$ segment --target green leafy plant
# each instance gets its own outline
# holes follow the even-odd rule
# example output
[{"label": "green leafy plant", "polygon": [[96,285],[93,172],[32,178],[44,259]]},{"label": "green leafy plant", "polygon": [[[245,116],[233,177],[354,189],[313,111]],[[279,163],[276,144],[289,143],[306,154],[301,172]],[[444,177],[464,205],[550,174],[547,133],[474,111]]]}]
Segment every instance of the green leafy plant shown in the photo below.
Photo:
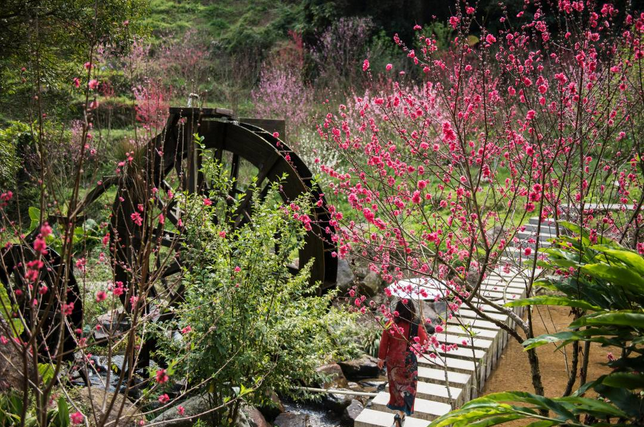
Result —
[{"label": "green leafy plant", "polygon": [[[38,425],[36,415],[28,411],[24,420],[22,419],[23,407],[24,403],[22,397],[17,393],[8,393],[6,394],[0,394],[0,426],[6,427],[23,425],[29,427],[33,427]],[[70,426],[69,406],[64,397],[59,397],[55,404],[47,412],[47,425],[50,427],[66,427]]]},{"label": "green leafy plant", "polygon": [[[190,385],[208,391],[217,425],[227,425],[237,418],[242,398],[252,404],[263,405],[268,403],[267,392],[272,391],[295,397],[294,385],[309,383],[316,377],[315,369],[332,346],[325,320],[331,296],[318,296],[309,283],[309,265],[294,276],[287,266],[304,241],[305,229],[299,219],[308,212],[305,200],[293,201],[287,206],[279,196],[279,182],[266,188],[262,198],[259,186],[254,182],[247,192],[232,200],[228,196],[232,184],[221,167],[207,161],[204,170],[207,181],[213,183],[209,197],[184,195],[188,209],[196,220],[186,230],[186,245],[182,252],[191,267],[183,276],[184,302],[176,309],[176,319],[163,325],[161,351],[169,362],[168,375],[185,377]],[[252,193],[252,220],[239,223],[236,219],[245,202]],[[182,330],[181,339],[167,339],[173,330]]]},{"label": "green leafy plant", "polygon": [[21,122],[10,122],[8,127],[0,129],[0,187],[4,192],[8,189],[13,189],[16,183],[16,175],[22,163],[19,154],[19,148],[20,144],[27,144],[31,136],[29,130],[29,126]]},{"label": "green leafy plant", "polygon": [[[100,242],[99,234],[100,230],[95,220],[89,218],[83,222],[83,224],[75,227],[71,235],[73,250],[75,253],[89,250],[95,246]],[[65,233],[64,229],[57,224],[52,224],[52,233],[46,237],[47,245],[58,252],[63,248],[63,237]],[[41,223],[41,210],[33,206],[28,208],[28,213],[30,221],[30,230],[34,231],[40,227]]]},{"label": "green leafy plant", "polygon": [[344,308],[333,308],[327,313],[325,321],[327,325],[329,336],[334,344],[334,352],[332,355],[334,360],[346,360],[359,357],[365,353],[376,356],[379,348],[379,340],[382,333],[382,327],[372,319],[367,320],[366,318],[361,316],[359,312],[351,312]]}]

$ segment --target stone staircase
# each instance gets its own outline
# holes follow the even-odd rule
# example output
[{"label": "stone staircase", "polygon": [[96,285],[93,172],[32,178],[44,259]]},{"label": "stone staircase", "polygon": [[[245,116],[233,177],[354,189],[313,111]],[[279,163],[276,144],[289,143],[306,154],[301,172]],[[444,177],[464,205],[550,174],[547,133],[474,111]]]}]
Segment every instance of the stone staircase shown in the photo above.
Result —
[{"label": "stone staircase", "polygon": [[[493,323],[482,319],[472,310],[461,308],[447,322],[444,331],[436,334],[439,342],[447,344],[458,344],[458,349],[447,352],[438,351],[434,358],[427,355],[419,356],[418,371],[419,378],[414,414],[406,419],[405,427],[426,427],[432,421],[476,397],[477,390],[482,389],[500,357],[508,341],[508,334]],[[500,304],[524,297],[526,292],[526,282],[516,268],[508,270],[494,270],[482,284],[482,295]],[[527,259],[523,252],[523,248],[530,246],[529,239],[540,239],[540,248],[551,245],[547,240],[555,236],[554,222],[547,220],[541,223],[541,233],[537,237],[538,218],[532,218],[519,235],[519,247],[509,247],[506,256],[515,262]],[[373,399],[355,420],[355,427],[390,427],[393,423],[393,412],[387,409],[386,405],[389,399],[388,391],[382,391]],[[482,303],[478,303],[477,307],[493,318],[514,327],[514,323],[509,317]],[[523,315],[523,307],[515,307],[514,311],[519,317]]]}]

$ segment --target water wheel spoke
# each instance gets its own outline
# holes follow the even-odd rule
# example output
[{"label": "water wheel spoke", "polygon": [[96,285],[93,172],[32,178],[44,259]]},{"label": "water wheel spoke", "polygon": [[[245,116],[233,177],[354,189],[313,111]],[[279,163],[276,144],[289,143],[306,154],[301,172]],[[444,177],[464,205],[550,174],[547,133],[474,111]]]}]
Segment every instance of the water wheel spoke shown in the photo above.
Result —
[{"label": "water wheel spoke", "polygon": [[179,235],[181,234],[172,231],[164,230],[163,229],[163,233],[160,237],[159,242],[163,247],[172,248],[177,248],[185,242],[185,239]]},{"label": "water wheel spoke", "polygon": [[[252,212],[252,204],[253,192],[248,189],[243,199],[240,203],[234,215],[234,220],[235,228],[239,228],[244,224],[251,220]],[[269,183],[262,188],[259,194],[259,201],[260,203],[265,201],[269,191],[271,187]]]},{"label": "water wheel spoke", "polygon": [[178,302],[183,300],[183,294],[185,289],[180,277],[177,273],[181,273],[183,267],[181,260],[175,257],[174,259],[169,261],[166,265],[161,265],[155,273],[155,277],[158,277],[163,290],[162,292],[163,296],[170,305],[174,305]]},{"label": "water wheel spoke", "polygon": [[230,175],[230,179],[232,186],[231,193],[235,193],[237,191],[237,187],[239,178],[240,162],[240,155],[233,153],[231,165]]},{"label": "water wheel spoke", "polygon": [[270,173],[278,162],[282,157],[276,150],[273,155],[265,162],[261,166],[257,175],[257,184],[258,186],[262,184],[264,180],[268,177]]},{"label": "water wheel spoke", "polygon": [[176,199],[173,199],[170,203],[166,203],[158,197],[154,199],[156,205],[161,211],[164,215],[175,227],[180,228],[179,223],[179,219],[185,215],[185,210],[180,207]]}]

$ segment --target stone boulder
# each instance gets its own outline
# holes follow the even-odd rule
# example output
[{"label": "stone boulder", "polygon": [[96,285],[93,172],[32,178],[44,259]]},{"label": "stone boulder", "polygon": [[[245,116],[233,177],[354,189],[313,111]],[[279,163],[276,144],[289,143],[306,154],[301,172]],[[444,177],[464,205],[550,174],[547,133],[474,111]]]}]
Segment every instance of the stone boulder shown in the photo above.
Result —
[{"label": "stone boulder", "polygon": [[378,273],[373,271],[369,271],[365,278],[361,281],[358,287],[359,292],[370,297],[377,295],[383,288],[384,282]]},{"label": "stone boulder", "polygon": [[126,319],[122,308],[119,308],[100,315],[96,318],[97,328],[92,332],[96,340],[101,340],[108,339],[111,334],[127,331],[130,327],[129,321]]},{"label": "stone boulder", "polygon": [[249,427],[271,427],[262,414],[258,409],[252,406],[248,405],[243,405],[241,414],[246,418]]},{"label": "stone boulder", "polygon": [[375,378],[379,376],[380,370],[377,365],[377,359],[368,355],[363,355],[361,358],[348,361],[338,362],[346,378],[350,380],[357,380],[367,378]]},{"label": "stone boulder", "polygon": [[339,415],[342,415],[346,407],[350,405],[351,401],[351,396],[341,393],[326,393],[323,398],[323,406],[327,409]]},{"label": "stone boulder", "polygon": [[[191,427],[196,421],[200,419],[197,415],[210,409],[210,403],[207,395],[199,395],[190,398],[168,409],[155,418],[151,423],[161,423],[162,421],[164,427]],[[182,406],[185,411],[183,415],[180,415],[178,411],[178,406]],[[205,421],[207,421],[208,413],[201,418]]]},{"label": "stone boulder", "polygon": [[[79,395],[81,405],[84,409],[84,413],[91,426],[94,425],[94,419],[102,420],[107,414],[107,418],[105,423],[115,427],[137,426],[140,421],[145,420],[145,417],[141,411],[123,395],[113,393],[94,387],[91,390],[91,394],[89,388],[85,387],[80,390]],[[114,398],[115,400],[111,410],[108,412],[109,406]],[[122,411],[118,414],[122,405]]]},{"label": "stone boulder", "polygon": [[275,427],[311,427],[308,415],[291,412],[284,412],[277,417],[274,422]]},{"label": "stone boulder", "polygon": [[338,289],[342,292],[347,292],[351,287],[355,279],[355,276],[348,261],[345,259],[339,259],[338,264],[336,282]]},{"label": "stone boulder", "polygon": [[273,391],[267,391],[266,394],[270,399],[271,403],[263,406],[260,406],[259,409],[263,416],[268,420],[273,420],[286,410],[285,409],[278,395]]},{"label": "stone boulder", "polygon": [[363,404],[357,399],[353,399],[349,405],[345,409],[342,418],[345,423],[352,426],[354,425],[356,419],[363,410],[364,408]]},{"label": "stone boulder", "polygon": [[321,384],[321,388],[346,388],[348,385],[347,380],[344,375],[341,367],[336,363],[330,363],[316,368],[316,372],[323,374],[324,376],[329,378],[325,382]]}]

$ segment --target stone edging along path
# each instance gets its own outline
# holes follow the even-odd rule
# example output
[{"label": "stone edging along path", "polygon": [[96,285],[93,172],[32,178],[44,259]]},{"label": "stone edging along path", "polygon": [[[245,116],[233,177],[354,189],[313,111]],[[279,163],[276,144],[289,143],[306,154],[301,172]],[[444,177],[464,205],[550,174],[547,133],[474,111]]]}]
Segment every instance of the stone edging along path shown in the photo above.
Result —
[{"label": "stone edging along path", "polygon": [[[477,390],[482,389],[500,357],[508,341],[508,334],[493,323],[481,319],[471,310],[464,308],[453,314],[453,318],[448,320],[444,331],[435,335],[440,343],[460,345],[457,350],[438,354],[436,358],[419,357],[418,370],[419,377],[414,415],[406,418],[405,427],[427,427],[429,422],[443,415],[476,397]],[[515,268],[505,272],[499,269],[493,271],[482,284],[483,294],[502,303],[525,297],[526,289],[526,282]],[[355,420],[355,427],[390,427],[393,423],[393,412],[386,408],[390,395],[385,391],[381,391],[367,406]],[[537,219],[532,217],[519,237],[524,243],[531,238],[536,239]],[[540,246],[549,246],[547,239],[553,237],[551,222],[547,220],[541,223]],[[506,315],[498,312],[489,306],[479,306],[490,315],[514,328],[513,321]],[[521,250],[516,248],[508,248],[506,255],[514,257],[521,255]],[[523,315],[524,307],[515,307],[514,312],[519,316]]]}]

